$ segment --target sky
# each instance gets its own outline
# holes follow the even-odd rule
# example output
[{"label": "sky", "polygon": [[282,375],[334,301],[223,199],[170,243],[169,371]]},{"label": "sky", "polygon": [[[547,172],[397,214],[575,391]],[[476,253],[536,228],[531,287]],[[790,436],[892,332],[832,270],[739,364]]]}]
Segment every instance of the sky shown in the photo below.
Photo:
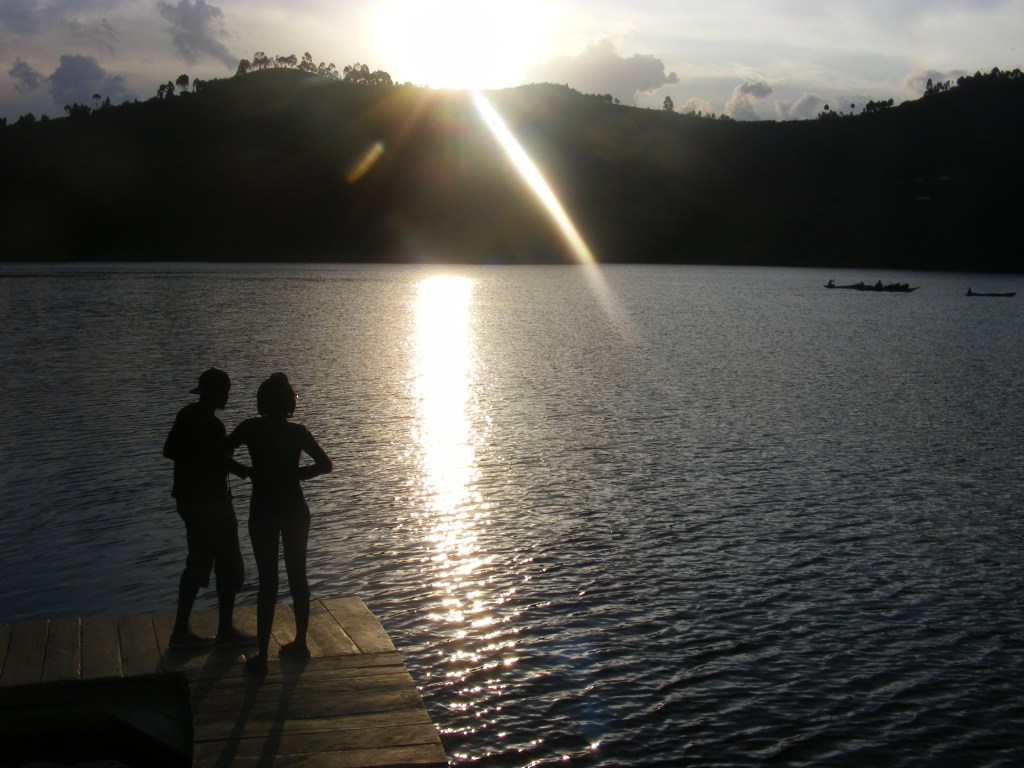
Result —
[{"label": "sky", "polygon": [[724,115],[740,120],[813,119],[828,103],[833,110],[859,111],[867,101],[893,99],[896,104],[921,96],[928,78],[939,83],[982,70],[1024,68],[1024,0],[591,0],[583,3],[558,0],[29,0],[0,0],[0,117],[12,122],[22,115],[60,117],[69,103],[95,104],[94,94],[115,104],[154,97],[159,86],[184,74],[202,81],[233,76],[240,60],[260,51],[272,57],[310,53],[315,63],[360,64],[388,72],[394,81],[434,87],[493,89],[537,82],[564,83],[583,93],[609,94],[628,106],[662,109],[669,97],[676,111]]}]

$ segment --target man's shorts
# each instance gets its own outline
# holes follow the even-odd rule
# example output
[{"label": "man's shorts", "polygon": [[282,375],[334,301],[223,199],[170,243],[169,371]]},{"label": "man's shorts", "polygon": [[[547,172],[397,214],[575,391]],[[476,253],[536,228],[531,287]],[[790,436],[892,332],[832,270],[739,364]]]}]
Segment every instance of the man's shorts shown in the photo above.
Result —
[{"label": "man's shorts", "polygon": [[242,587],[244,580],[244,567],[238,537],[238,523],[230,497],[220,501],[211,503],[177,503],[177,511],[186,525],[188,552],[185,570],[182,577],[183,582],[199,587],[209,587],[210,572],[216,573],[218,591],[237,593]]}]

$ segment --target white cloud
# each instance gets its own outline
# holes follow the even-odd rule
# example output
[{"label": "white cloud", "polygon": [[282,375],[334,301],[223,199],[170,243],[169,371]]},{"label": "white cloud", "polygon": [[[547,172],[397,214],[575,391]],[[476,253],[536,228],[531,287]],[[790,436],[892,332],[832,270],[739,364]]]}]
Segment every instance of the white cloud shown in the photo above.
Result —
[{"label": "white cloud", "polygon": [[714,112],[714,108],[711,102],[705,99],[695,97],[691,97],[681,104],[677,106],[676,111],[682,114],[697,113],[704,115],[709,115]]},{"label": "white cloud", "polygon": [[795,102],[777,101],[775,105],[776,117],[781,120],[802,120],[814,118],[819,114],[827,103],[825,99],[812,94],[804,93]]},{"label": "white cloud", "polygon": [[773,89],[764,81],[745,81],[734,88],[731,98],[725,104],[725,113],[736,120],[757,120],[761,119],[754,107],[754,103],[764,99],[773,93]]},{"label": "white cloud", "polygon": [[638,93],[651,93],[663,86],[678,83],[676,72],[666,73],[664,62],[652,55],[635,54],[627,58],[618,53],[611,41],[605,40],[586,48],[579,55],[556,58],[527,71],[528,79],[566,84],[586,93],[610,93],[624,103],[631,103]]}]

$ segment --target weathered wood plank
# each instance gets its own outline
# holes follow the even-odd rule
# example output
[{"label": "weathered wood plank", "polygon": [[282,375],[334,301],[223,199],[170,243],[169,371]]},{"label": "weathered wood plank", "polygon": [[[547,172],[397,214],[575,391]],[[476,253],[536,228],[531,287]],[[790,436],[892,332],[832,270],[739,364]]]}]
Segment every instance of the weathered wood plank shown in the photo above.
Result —
[{"label": "weathered wood plank", "polygon": [[55,620],[50,622],[43,668],[41,682],[55,682],[81,678],[81,619],[73,619]]},{"label": "weathered wood plank", "polygon": [[8,649],[12,632],[12,625],[8,624],[0,624],[0,677],[2,675],[5,664]]},{"label": "weathered wood plank", "polygon": [[170,649],[169,642],[176,618],[174,613],[159,613],[152,616],[153,626],[157,647],[160,654],[160,664],[164,673],[170,673],[177,672],[186,673],[192,670],[202,670],[206,665],[210,648]]},{"label": "weathered wood plank", "polygon": [[236,628],[251,635],[257,634],[257,615],[255,606],[235,606],[233,613],[233,623]]},{"label": "weathered wood plank", "polygon": [[[314,752],[333,752],[359,749],[363,750],[440,745],[436,731],[430,721],[406,724],[396,723],[354,727],[347,727],[343,723],[339,729],[328,729],[321,732],[278,736],[272,737],[276,755],[290,755]],[[235,753],[236,758],[259,757],[263,752],[270,739],[261,737],[239,739]],[[216,757],[223,748],[221,742],[200,742],[195,744],[193,754],[196,761]]]},{"label": "weathered wood plank", "polygon": [[[161,613],[155,613],[151,615],[157,646],[163,660],[166,660],[169,649],[169,639],[174,627],[175,615],[166,611]],[[177,671],[165,668],[164,672]]]},{"label": "weathered wood plank", "polygon": [[[370,729],[432,724],[428,713],[423,709],[390,712],[359,713],[337,717],[325,718],[315,721],[308,721],[305,729],[297,724],[288,735],[307,734],[311,735],[337,733]],[[197,746],[202,743],[220,741],[220,736],[210,737],[201,732],[196,732],[195,739]],[[207,733],[216,733],[215,729],[211,728]]]},{"label": "weathered wood plank", "polygon": [[82,654],[81,661],[81,679],[87,680],[122,676],[122,671],[119,636],[115,617],[82,618],[81,631]]},{"label": "weathered wood plank", "polygon": [[280,647],[292,641],[295,636],[295,622],[293,610],[291,604],[278,602],[275,606],[274,618],[272,629],[272,636],[277,646],[278,652]]},{"label": "weathered wood plank", "polygon": [[[328,670],[354,670],[378,668],[384,669],[394,667],[405,669],[400,656],[396,652],[376,654],[361,654],[319,659],[316,660],[318,674]],[[252,675],[239,664],[228,667],[214,667],[203,664],[199,667],[181,670],[193,685],[214,679],[219,687],[235,685],[245,688],[253,681]],[[269,673],[265,679],[269,683],[286,673],[280,662],[271,657]]]},{"label": "weathered wood plank", "polygon": [[[448,764],[441,747],[433,748],[418,746],[369,750],[355,750],[324,753],[313,753],[294,755],[284,755],[276,759],[271,751],[270,760],[264,757],[231,759],[232,768],[263,768],[268,765],[272,765],[276,768],[419,768],[445,768]],[[193,768],[211,768],[225,764],[218,759],[196,760],[193,764]]]},{"label": "weathered wood plank", "polygon": [[359,649],[341,626],[319,599],[311,603],[310,614],[309,636],[317,645],[325,657],[359,653]]},{"label": "weathered wood plank", "polygon": [[[428,714],[422,709],[410,709],[394,712],[385,712],[357,713],[313,720],[291,722],[288,729],[280,728],[273,732],[279,737],[358,731],[369,728],[384,728],[431,723]],[[238,739],[247,735],[254,738],[264,737],[269,732],[250,726],[244,718],[239,718],[237,709],[230,722],[206,724],[195,729],[194,736],[196,744],[209,742],[213,743],[223,741],[227,738]]]},{"label": "weathered wood plank", "polygon": [[248,701],[283,700],[288,696],[308,700],[343,698],[360,698],[370,694],[398,691],[415,691],[413,680],[407,671],[400,670],[374,675],[353,675],[349,673],[331,674],[312,669],[300,679],[275,678],[267,680],[265,685],[256,688],[249,679],[244,686],[236,684],[222,685],[218,683],[207,687],[204,693],[203,708],[215,707],[217,701],[226,701],[228,706],[238,706],[238,701],[244,699]]},{"label": "weathered wood plank", "polygon": [[359,597],[349,597],[323,599],[323,605],[345,630],[361,652],[376,652],[395,651],[396,649],[379,622]]},{"label": "weathered wood plank", "polygon": [[42,675],[48,629],[48,622],[43,620],[18,623],[14,625],[3,670],[0,674],[0,687],[5,687],[39,683]]},{"label": "weathered wood plank", "polygon": [[[362,692],[358,697],[342,698],[319,696],[312,699],[286,694],[244,701],[242,708],[245,712],[245,731],[251,733],[254,728],[264,732],[285,732],[289,729],[307,730],[313,727],[311,721],[322,721],[329,718],[362,713],[396,712],[420,709],[423,705],[417,690],[397,689],[388,691]],[[236,730],[234,719],[240,709],[238,698],[226,698],[207,695],[193,715],[194,727],[207,739],[214,738],[213,733]]]},{"label": "weathered wood plank", "polygon": [[189,623],[192,629],[196,634],[208,637],[215,637],[218,628],[219,618],[219,614],[217,610],[193,610],[190,616]]},{"label": "weathered wood plank", "polygon": [[161,656],[157,643],[155,632],[150,614],[136,614],[117,618],[117,624],[121,648],[122,666],[124,676],[136,676],[162,673]]}]

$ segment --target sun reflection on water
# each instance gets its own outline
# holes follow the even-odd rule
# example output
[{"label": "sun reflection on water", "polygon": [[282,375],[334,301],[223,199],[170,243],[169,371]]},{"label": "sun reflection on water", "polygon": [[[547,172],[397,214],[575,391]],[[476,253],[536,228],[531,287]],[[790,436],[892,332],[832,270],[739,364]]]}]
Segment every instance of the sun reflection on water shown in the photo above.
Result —
[{"label": "sun reflection on water", "polygon": [[506,605],[516,588],[501,582],[500,565],[487,540],[492,508],[480,489],[481,473],[477,454],[487,443],[487,419],[482,405],[473,327],[473,280],[464,277],[438,276],[422,281],[417,287],[410,389],[417,411],[412,432],[415,473],[410,481],[416,526],[427,546],[435,604],[427,616],[441,637],[446,659],[444,685],[450,692],[444,704],[450,711],[472,716],[474,725],[458,725],[450,734],[487,727],[500,708],[494,701],[506,686],[498,677],[501,670],[516,663],[514,613]]}]

